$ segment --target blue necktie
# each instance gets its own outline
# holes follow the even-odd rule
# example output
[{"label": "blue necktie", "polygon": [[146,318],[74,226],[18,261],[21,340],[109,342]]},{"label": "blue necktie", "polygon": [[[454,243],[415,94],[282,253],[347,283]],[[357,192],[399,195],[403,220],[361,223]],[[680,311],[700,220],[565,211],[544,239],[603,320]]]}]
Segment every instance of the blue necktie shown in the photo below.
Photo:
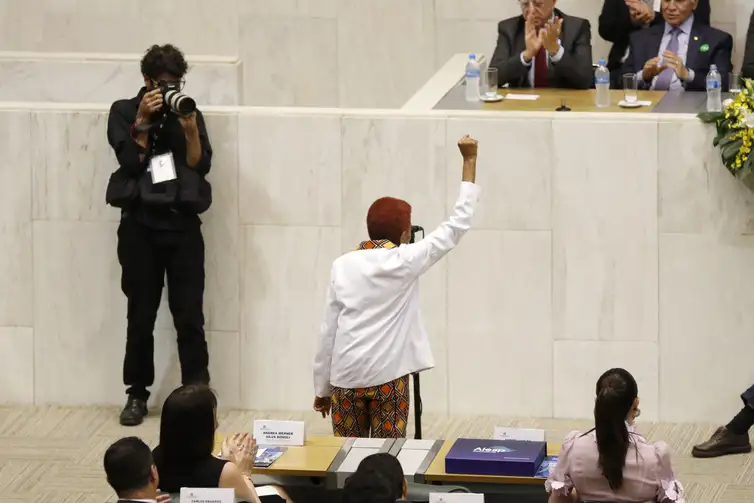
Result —
[{"label": "blue necktie", "polygon": [[[654,88],[655,90],[664,91],[669,90],[674,74],[674,70],[668,68],[661,72],[656,81]],[[680,28],[674,28],[670,31],[671,39],[665,51],[670,51],[677,54],[679,49],[679,38]]]}]

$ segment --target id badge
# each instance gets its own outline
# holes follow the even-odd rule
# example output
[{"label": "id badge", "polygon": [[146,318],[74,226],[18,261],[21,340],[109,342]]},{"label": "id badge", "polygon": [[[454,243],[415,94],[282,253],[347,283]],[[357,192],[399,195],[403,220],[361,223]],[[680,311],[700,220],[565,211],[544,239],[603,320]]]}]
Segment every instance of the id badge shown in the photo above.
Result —
[{"label": "id badge", "polygon": [[168,153],[155,156],[150,160],[150,170],[152,182],[154,184],[162,183],[176,179],[176,172],[172,153],[168,151]]}]

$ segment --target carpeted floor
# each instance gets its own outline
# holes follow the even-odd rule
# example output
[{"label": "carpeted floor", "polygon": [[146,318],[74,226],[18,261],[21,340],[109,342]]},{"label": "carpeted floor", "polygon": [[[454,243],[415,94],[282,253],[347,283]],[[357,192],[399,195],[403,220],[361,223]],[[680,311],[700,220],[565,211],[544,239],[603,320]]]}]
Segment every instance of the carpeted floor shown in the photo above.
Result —
[{"label": "carpeted floor", "polygon": [[[102,456],[108,445],[122,436],[138,435],[154,446],[158,435],[159,417],[153,414],[140,428],[123,428],[117,422],[118,409],[95,407],[64,408],[56,407],[0,407],[0,503],[85,503],[101,503],[115,499],[106,483],[102,467]],[[709,424],[676,425],[639,423],[638,430],[652,440],[666,440],[675,451],[674,462],[679,478],[686,487],[686,503],[729,503],[754,501],[754,455],[734,456],[711,460],[695,460],[689,455],[692,445],[708,437],[716,426]],[[571,430],[589,428],[590,422],[561,420],[520,420],[498,417],[442,417],[426,415],[423,421],[424,438],[453,438],[461,436],[489,437],[495,425],[545,428],[551,441],[558,441]],[[254,418],[266,418],[306,420],[308,435],[330,435],[329,424],[315,414],[266,413],[245,411],[225,411],[220,413],[220,431],[249,431]]]}]

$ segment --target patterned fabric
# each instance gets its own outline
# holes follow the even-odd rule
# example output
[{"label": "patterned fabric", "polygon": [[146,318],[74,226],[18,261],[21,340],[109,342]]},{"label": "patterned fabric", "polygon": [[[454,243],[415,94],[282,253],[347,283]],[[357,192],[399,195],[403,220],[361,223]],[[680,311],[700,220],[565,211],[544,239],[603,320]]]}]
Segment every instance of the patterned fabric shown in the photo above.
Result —
[{"label": "patterned fabric", "polygon": [[389,383],[367,388],[352,389],[334,388],[332,396],[332,406],[331,413],[334,436],[339,437],[405,438],[410,405],[408,376],[404,376]]},{"label": "patterned fabric", "polygon": [[357,250],[384,248],[387,249],[396,248],[397,246],[389,240],[370,240],[361,242],[357,248]]}]

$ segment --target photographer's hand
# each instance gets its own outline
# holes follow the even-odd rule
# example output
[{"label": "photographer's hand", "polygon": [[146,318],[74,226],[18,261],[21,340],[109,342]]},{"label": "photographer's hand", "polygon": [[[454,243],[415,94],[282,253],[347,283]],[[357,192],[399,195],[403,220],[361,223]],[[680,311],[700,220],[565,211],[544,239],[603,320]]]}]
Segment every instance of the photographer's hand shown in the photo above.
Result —
[{"label": "photographer's hand", "polygon": [[163,106],[164,101],[160,89],[155,89],[148,92],[142,97],[137,113],[137,123],[145,124],[149,124],[151,115],[160,110]]},{"label": "photographer's hand", "polygon": [[202,148],[197,121],[196,113],[195,112],[185,116],[179,116],[179,121],[184,131],[186,142],[187,163],[190,168],[194,168],[200,161],[202,153]]}]

